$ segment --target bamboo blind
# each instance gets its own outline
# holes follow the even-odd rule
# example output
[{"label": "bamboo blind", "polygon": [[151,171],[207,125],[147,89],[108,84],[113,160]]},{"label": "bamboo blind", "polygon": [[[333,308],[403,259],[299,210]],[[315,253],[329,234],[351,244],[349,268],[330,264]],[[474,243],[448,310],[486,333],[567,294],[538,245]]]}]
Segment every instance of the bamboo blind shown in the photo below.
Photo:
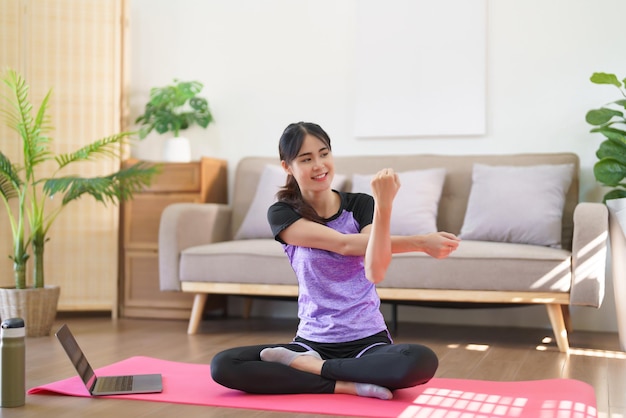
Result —
[{"label": "bamboo blind", "polygon": [[[0,0],[0,71],[4,71],[7,66],[16,68],[20,66],[20,38],[19,34],[21,25],[22,15],[20,12],[21,8],[20,2],[8,0]],[[0,208],[0,285],[4,286],[8,286],[12,284],[12,262],[7,256],[12,253],[10,225],[6,215],[6,211],[3,204]],[[11,130],[5,126],[4,119],[0,120],[0,151],[9,157],[13,162],[19,155],[19,143],[12,139],[13,135]]]},{"label": "bamboo blind", "polygon": [[[55,154],[70,152],[99,139],[120,131],[120,112],[122,77],[122,15],[124,0],[0,0],[0,35],[2,50],[0,57],[3,66],[10,65],[22,73],[31,87],[31,100],[36,108],[49,89],[53,89],[49,109],[54,129],[52,150]],[[56,220],[48,234],[50,239],[45,248],[45,270],[46,284],[61,285],[60,310],[110,310],[115,308],[118,276],[118,207],[104,206],[88,196],[70,203]],[[74,166],[61,174],[68,175],[94,176],[108,174],[120,168],[120,160],[105,158]],[[18,155],[20,142],[17,138],[8,139],[9,132],[2,129],[2,150],[13,158]],[[0,218],[3,236],[0,245],[0,254],[11,252],[4,233],[8,226],[5,215]],[[51,174],[55,164],[50,164],[41,171],[43,176]],[[11,265],[3,261],[1,272],[11,272]],[[12,281],[2,274],[2,285],[11,285]],[[53,199],[46,204],[51,208],[55,203]]]}]

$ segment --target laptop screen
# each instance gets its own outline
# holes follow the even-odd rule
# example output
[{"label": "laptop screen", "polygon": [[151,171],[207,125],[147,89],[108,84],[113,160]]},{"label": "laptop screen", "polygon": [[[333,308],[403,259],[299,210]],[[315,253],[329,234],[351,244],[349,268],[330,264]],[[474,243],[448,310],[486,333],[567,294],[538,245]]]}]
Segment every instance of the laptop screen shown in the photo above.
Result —
[{"label": "laptop screen", "polygon": [[63,325],[56,334],[58,339],[68,355],[70,359],[87,388],[89,391],[93,388],[96,376],[92,368],[83,353],[74,337],[67,326]]}]

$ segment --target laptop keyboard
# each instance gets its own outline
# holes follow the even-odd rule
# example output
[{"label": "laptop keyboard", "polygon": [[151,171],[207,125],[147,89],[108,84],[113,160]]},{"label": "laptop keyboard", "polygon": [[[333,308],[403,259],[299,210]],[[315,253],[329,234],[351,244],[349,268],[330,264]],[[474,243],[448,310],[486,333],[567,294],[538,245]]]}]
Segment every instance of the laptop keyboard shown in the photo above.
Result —
[{"label": "laptop keyboard", "polygon": [[133,384],[133,376],[119,376],[117,377],[102,377],[98,378],[96,387],[99,392],[126,391],[131,391]]}]

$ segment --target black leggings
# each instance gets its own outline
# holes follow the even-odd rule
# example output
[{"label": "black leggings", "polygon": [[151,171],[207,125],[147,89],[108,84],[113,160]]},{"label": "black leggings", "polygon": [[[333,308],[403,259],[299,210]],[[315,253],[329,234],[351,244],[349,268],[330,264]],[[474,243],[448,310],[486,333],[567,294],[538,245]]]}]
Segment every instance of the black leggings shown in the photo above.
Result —
[{"label": "black leggings", "polygon": [[[217,354],[213,359],[211,365],[212,378],[218,383],[224,386],[250,393],[265,394],[324,393],[334,393],[335,381],[340,381],[375,384],[392,390],[424,384],[433,377],[438,366],[438,360],[434,352],[427,347],[415,344],[391,344],[387,343],[361,347],[366,350],[350,357],[334,358],[327,358],[323,345],[308,342],[305,346],[295,342],[288,344],[258,345],[228,349]],[[279,363],[260,361],[260,352],[266,347],[284,347],[297,352],[307,351],[306,347],[314,349],[326,360],[322,368],[321,376],[297,370]]]}]

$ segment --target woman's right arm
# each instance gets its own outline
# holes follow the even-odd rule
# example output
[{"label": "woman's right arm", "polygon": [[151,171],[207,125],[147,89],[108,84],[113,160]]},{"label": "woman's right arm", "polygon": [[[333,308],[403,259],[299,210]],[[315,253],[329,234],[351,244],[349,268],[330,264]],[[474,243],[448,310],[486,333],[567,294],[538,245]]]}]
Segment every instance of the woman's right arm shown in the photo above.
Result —
[{"label": "woman's right arm", "polygon": [[352,234],[344,234],[336,231],[328,227],[312,221],[301,218],[289,226],[280,233],[280,237],[284,242],[295,246],[316,248],[325,250],[348,256],[361,256],[365,254],[371,225],[366,226],[360,233]]},{"label": "woman's right arm", "polygon": [[[291,245],[321,249],[349,256],[364,256],[366,251],[372,225],[365,226],[359,234],[343,234],[318,223],[303,219],[299,219],[281,232],[280,237],[283,241]],[[460,240],[453,234],[445,232],[437,232],[424,235],[398,236],[392,234],[391,239],[392,253],[422,252],[439,259],[445,258],[458,247]]]}]

